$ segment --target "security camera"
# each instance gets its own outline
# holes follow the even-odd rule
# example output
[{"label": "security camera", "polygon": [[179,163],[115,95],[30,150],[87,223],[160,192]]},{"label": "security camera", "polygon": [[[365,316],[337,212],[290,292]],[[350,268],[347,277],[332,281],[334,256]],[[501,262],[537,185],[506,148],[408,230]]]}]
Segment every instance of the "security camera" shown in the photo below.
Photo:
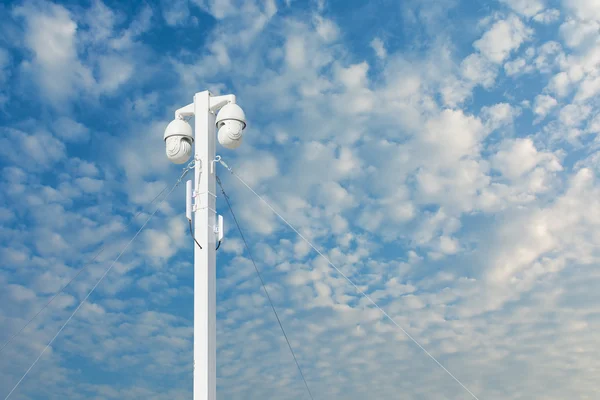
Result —
[{"label": "security camera", "polygon": [[243,132],[246,126],[246,120],[244,112],[236,103],[228,103],[219,110],[216,120],[216,126],[218,130],[218,140],[220,144],[229,149],[235,149],[240,146],[242,140]]},{"label": "security camera", "polygon": [[176,164],[183,164],[189,159],[192,153],[193,134],[191,126],[180,116],[169,124],[165,130],[164,137],[166,148],[166,155],[170,161]]}]

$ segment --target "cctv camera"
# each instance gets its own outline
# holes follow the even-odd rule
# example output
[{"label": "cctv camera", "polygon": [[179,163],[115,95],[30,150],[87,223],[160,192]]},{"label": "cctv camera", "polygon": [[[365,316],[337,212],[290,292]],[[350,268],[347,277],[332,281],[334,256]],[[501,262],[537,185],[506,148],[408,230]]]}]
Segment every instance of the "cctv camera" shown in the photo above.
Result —
[{"label": "cctv camera", "polygon": [[218,140],[220,144],[229,149],[234,149],[240,146],[242,140],[243,130],[245,129],[246,125],[245,115],[242,109],[235,103],[228,103],[219,112],[216,119],[216,126],[218,130]]},{"label": "cctv camera", "polygon": [[186,121],[181,118],[177,118],[170,123],[165,130],[164,137],[166,148],[166,154],[170,161],[176,164],[183,164],[190,158],[192,151],[193,135],[191,126]]},{"label": "cctv camera", "polygon": [[229,149],[235,149],[241,145],[242,137],[242,132],[244,128],[243,124],[239,121],[233,120],[224,121],[218,131],[218,140],[220,144]]}]

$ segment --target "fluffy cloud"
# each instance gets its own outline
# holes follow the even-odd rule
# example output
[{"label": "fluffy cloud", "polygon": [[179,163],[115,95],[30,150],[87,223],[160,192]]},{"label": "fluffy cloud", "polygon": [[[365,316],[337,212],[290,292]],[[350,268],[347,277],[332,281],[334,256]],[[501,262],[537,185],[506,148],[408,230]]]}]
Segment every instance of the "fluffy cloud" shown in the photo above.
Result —
[{"label": "fluffy cloud", "polygon": [[86,142],[89,138],[89,129],[82,124],[70,119],[66,117],[61,117],[55,121],[53,129],[56,135],[62,138],[67,141]]},{"label": "fluffy cloud", "polygon": [[500,171],[503,175],[510,179],[517,179],[537,166],[545,163],[550,171],[558,171],[562,169],[558,160],[554,155],[546,153],[539,153],[530,139],[518,139],[509,141],[503,144],[503,149],[499,151],[494,155],[492,163],[494,167]]},{"label": "fluffy cloud", "polygon": [[73,100],[84,100],[88,105],[92,101],[87,96],[95,97],[104,94],[114,94],[117,89],[134,78],[139,79],[143,77],[144,64],[140,61],[144,56],[143,46],[136,44],[136,38],[150,27],[151,10],[145,7],[129,26],[119,34],[115,31],[118,18],[112,10],[99,1],[94,2],[84,15],[75,15],[64,6],[41,0],[23,2],[14,8],[12,14],[14,18],[23,21],[24,29],[23,46],[20,50],[28,50],[19,69],[38,85],[46,103],[58,111],[64,111],[69,109]]},{"label": "fluffy cloud", "polygon": [[4,128],[4,132],[3,137],[0,141],[2,143],[0,152],[4,157],[17,165],[23,165],[27,169],[49,169],[53,167],[56,162],[63,160],[66,156],[64,144],[47,132],[43,131],[31,134],[16,129]]},{"label": "fluffy cloud", "polygon": [[502,0],[502,2],[506,4],[510,7],[515,11],[529,18],[533,17],[539,13],[544,10],[545,4],[540,0]]},{"label": "fluffy cloud", "polygon": [[534,106],[533,110],[535,114],[543,118],[547,115],[550,110],[557,106],[557,100],[551,96],[545,95],[538,95],[535,99]]},{"label": "fluffy cloud", "polygon": [[591,0],[575,0],[571,1],[564,1],[565,8],[580,20],[593,20],[600,21],[600,6],[595,1]]},{"label": "fluffy cloud", "polygon": [[477,49],[492,62],[499,63],[503,62],[512,52],[520,47],[522,43],[526,41],[532,35],[532,30],[525,25],[517,16],[510,16],[509,18],[495,22],[487,32],[478,40],[474,43],[474,47]]},{"label": "fluffy cloud", "polygon": [[22,64],[23,70],[34,79],[37,80],[42,91],[53,103],[60,107],[71,97],[77,94],[78,90],[89,86],[95,82],[91,71],[81,63],[78,56],[76,38],[77,25],[69,11],[63,7],[52,3],[41,2],[37,4],[27,3],[14,9],[13,16],[25,19],[26,26],[25,44],[33,52],[33,61]]},{"label": "fluffy cloud", "polygon": [[544,24],[550,24],[557,21],[560,17],[560,11],[556,9],[547,9],[534,16],[533,19],[535,21]]},{"label": "fluffy cloud", "polygon": [[385,59],[387,55],[387,52],[384,46],[383,42],[380,38],[376,38],[372,40],[370,44],[373,49],[375,52],[378,58],[383,59]]},{"label": "fluffy cloud", "polygon": [[[596,332],[599,231],[597,78],[599,57],[592,32],[597,21],[593,1],[565,2],[559,11],[543,1],[504,0],[474,24],[468,4],[459,2],[406,2],[394,10],[368,4],[343,10],[333,3],[211,0],[123,8],[98,1],[82,7],[39,1],[16,4],[1,30],[14,44],[0,52],[0,80],[7,83],[0,151],[0,287],[0,337],[9,337],[75,274],[77,278],[2,354],[10,363],[0,364],[0,388],[11,388],[156,207],[181,171],[165,160],[162,134],[175,109],[188,103],[196,90],[236,94],[249,119],[243,146],[234,152],[218,148],[225,161],[341,270],[481,399],[586,398],[595,394]],[[192,373],[193,244],[183,212],[183,188],[173,192],[15,394],[27,398],[190,398]],[[216,165],[313,395],[324,398],[395,398],[399,391],[416,398],[462,398],[463,390],[236,179]],[[217,212],[225,214],[226,238],[218,253],[218,396],[236,399],[273,397],[296,399],[308,395],[219,191]],[[23,107],[32,89],[44,95],[31,109]],[[373,18],[376,24],[348,23],[356,17]]]}]

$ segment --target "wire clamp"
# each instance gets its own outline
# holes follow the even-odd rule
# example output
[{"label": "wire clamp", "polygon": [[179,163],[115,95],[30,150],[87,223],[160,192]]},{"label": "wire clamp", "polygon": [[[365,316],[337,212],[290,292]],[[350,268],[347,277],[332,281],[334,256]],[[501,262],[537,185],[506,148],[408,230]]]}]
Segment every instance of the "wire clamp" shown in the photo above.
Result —
[{"label": "wire clamp", "polygon": [[192,168],[194,168],[195,164],[195,159],[188,164],[186,168],[184,168],[182,174],[176,182],[175,187],[176,187],[180,184],[183,179]]},{"label": "wire clamp", "polygon": [[215,159],[216,162],[218,162],[226,168],[229,172],[233,174],[233,170],[222,160],[221,156],[217,156]]}]

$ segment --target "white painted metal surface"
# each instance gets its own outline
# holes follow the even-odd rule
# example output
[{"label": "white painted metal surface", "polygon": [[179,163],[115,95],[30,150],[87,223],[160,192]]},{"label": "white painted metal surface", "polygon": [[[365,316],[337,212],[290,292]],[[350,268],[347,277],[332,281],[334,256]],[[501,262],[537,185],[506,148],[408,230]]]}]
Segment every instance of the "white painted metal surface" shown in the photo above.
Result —
[{"label": "white painted metal surface", "polygon": [[[164,135],[167,157],[176,164],[185,163],[191,154],[191,145],[194,144],[194,182],[188,181],[186,185],[186,217],[194,223],[194,283],[193,400],[216,400],[216,243],[223,238],[223,218],[216,215],[216,180],[214,164],[220,159],[216,158],[216,113],[222,111],[219,121],[220,129],[224,134],[225,140],[220,143],[229,148],[237,148],[241,142],[243,130],[246,126],[244,111],[236,103],[235,95],[213,96],[207,91],[195,93],[193,103],[175,111],[175,120],[168,125]],[[195,116],[195,128],[192,136],[191,128],[184,118]]]},{"label": "white painted metal surface", "polygon": [[202,249],[195,245],[194,260],[194,345],[193,400],[216,400],[216,256],[215,252],[216,242],[214,233],[216,201],[215,193],[216,189],[215,171],[202,166],[209,166],[215,158],[216,148],[216,136],[215,115],[210,112],[210,95],[208,91],[197,93],[194,98],[196,180],[195,184],[196,194],[196,209],[194,234]]}]

